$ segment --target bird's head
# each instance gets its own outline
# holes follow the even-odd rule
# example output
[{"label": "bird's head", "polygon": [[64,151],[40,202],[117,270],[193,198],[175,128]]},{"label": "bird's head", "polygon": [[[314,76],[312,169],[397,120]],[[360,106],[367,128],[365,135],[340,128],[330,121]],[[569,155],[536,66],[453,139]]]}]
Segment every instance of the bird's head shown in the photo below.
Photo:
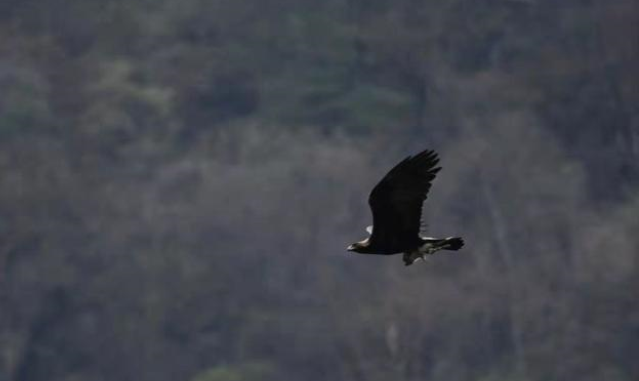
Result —
[{"label": "bird's head", "polygon": [[364,239],[366,240],[354,243],[347,247],[347,250],[353,252],[358,252],[360,253],[365,251],[365,250],[368,246],[368,239]]}]

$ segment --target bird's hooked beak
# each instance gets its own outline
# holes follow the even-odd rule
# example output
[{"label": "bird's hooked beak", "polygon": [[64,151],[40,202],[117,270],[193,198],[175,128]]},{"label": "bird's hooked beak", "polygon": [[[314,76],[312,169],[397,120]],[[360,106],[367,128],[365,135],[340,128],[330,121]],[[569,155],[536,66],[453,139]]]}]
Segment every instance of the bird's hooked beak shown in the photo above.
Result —
[{"label": "bird's hooked beak", "polygon": [[355,247],[355,246],[356,245],[352,244],[347,247],[347,251],[352,251],[350,252],[354,251]]}]

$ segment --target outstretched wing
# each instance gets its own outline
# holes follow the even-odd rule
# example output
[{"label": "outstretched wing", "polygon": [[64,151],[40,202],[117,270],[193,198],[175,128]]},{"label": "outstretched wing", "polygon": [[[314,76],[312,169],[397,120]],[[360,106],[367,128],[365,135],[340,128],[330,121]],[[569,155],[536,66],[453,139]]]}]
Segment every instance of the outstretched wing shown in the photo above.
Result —
[{"label": "outstretched wing", "polygon": [[441,168],[437,166],[439,160],[436,153],[431,150],[426,150],[416,155],[408,157],[394,167],[387,174],[375,187],[370,194],[369,201],[373,216],[373,233],[371,237],[371,245],[381,252],[394,253],[403,251],[419,243],[422,204],[426,198],[432,182]]}]

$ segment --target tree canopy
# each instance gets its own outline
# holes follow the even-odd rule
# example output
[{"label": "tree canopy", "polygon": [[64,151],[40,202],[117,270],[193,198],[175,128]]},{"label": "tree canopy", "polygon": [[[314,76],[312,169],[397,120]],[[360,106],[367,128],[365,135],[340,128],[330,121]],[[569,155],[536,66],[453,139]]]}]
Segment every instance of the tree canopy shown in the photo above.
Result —
[{"label": "tree canopy", "polygon": [[[256,1],[182,0],[2,0],[0,10],[0,381],[137,380],[141,381],[398,380],[463,381],[638,380],[639,310],[636,301],[639,288],[639,64],[639,7],[636,1],[460,0],[423,1],[401,0]],[[468,246],[458,253],[438,256],[425,266],[404,267],[398,258],[365,258],[346,254],[345,246],[364,235],[371,218],[365,201],[373,184],[394,162],[425,147],[440,151],[443,166],[427,202],[425,214],[439,234],[453,231],[465,237]]]}]

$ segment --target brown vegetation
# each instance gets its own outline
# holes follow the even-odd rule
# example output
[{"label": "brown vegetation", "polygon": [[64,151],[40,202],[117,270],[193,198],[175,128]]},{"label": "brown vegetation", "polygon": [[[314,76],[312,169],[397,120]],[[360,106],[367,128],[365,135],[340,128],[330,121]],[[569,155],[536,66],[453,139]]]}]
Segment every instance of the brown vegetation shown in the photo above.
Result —
[{"label": "brown vegetation", "polygon": [[[287,1],[123,0],[1,1],[0,9],[0,381],[146,380],[150,381],[319,380],[377,381],[639,380],[639,308],[637,302],[639,286],[639,61],[637,1],[517,0],[489,1]],[[398,257],[348,255],[344,247],[362,235],[370,220],[366,194],[391,164],[426,147],[440,151],[443,167],[430,194],[425,214],[437,236],[455,232],[467,239],[465,249],[406,269]]]}]

